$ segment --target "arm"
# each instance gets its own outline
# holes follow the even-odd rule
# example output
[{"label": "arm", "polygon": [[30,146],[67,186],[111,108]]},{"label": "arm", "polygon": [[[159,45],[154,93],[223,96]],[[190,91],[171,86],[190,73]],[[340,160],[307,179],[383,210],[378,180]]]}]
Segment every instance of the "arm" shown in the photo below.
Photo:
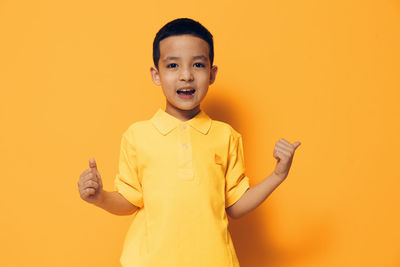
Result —
[{"label": "arm", "polygon": [[138,208],[122,196],[119,192],[115,191],[110,192],[103,190],[102,189],[101,195],[98,202],[92,203],[95,205],[113,214],[118,215],[130,215],[134,213]]},{"label": "arm", "polygon": [[249,188],[238,201],[231,206],[227,208],[226,213],[232,218],[237,219],[243,216],[257,207],[281,184],[283,180],[274,173],[270,175],[258,184]]},{"label": "arm", "polygon": [[236,203],[229,207],[226,211],[229,216],[233,218],[239,218],[243,216],[260,205],[287,177],[289,172],[295,151],[301,143],[300,142],[296,142],[292,144],[286,140],[281,138],[276,144],[273,155],[277,160],[277,163],[275,167],[274,172],[257,185],[249,188]]}]

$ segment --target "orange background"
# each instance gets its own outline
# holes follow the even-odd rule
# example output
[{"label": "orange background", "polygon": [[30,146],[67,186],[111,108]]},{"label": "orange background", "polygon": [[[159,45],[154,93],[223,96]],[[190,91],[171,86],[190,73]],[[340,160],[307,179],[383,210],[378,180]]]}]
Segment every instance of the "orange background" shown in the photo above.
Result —
[{"label": "orange background", "polygon": [[1,220],[1,266],[24,266],[66,267],[75,266],[118,266],[124,238],[133,217],[114,215],[85,202],[79,196],[77,182],[82,171],[88,168],[88,159],[95,156],[106,190],[111,191],[118,164],[119,148],[122,133],[132,122],[150,118],[158,107],[166,107],[161,88],[152,83],[149,69],[152,64],[152,42],[157,31],[167,22],[179,17],[189,17],[199,21],[214,34],[215,50],[215,63],[219,68],[216,80],[201,107],[214,119],[228,122],[243,135],[247,173],[253,186],[272,173],[276,161],[272,156],[275,143],[280,137],[292,142],[299,141],[303,144],[297,149],[289,176],[263,204],[240,220],[230,220],[230,231],[242,267],[359,266],[400,266],[399,194],[400,108],[400,6],[398,1],[200,1],[4,1],[0,3],[0,128],[1,169],[2,187],[0,196]]}]

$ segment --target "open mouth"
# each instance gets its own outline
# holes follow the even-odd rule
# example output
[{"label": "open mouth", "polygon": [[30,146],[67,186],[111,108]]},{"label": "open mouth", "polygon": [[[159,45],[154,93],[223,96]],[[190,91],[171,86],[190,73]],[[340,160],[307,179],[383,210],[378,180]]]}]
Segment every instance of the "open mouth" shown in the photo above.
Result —
[{"label": "open mouth", "polygon": [[183,89],[181,90],[177,90],[177,93],[180,94],[186,95],[190,95],[194,94],[196,90],[194,89]]}]

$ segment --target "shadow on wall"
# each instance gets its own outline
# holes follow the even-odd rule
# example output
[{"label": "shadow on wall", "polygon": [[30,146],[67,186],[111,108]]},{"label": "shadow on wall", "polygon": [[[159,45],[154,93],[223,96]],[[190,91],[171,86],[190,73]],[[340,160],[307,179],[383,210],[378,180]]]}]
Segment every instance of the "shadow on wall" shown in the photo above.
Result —
[{"label": "shadow on wall", "polygon": [[[241,132],[238,118],[237,109],[232,102],[233,102],[230,98],[230,94],[224,95],[213,92],[213,90],[220,91],[219,86],[217,90],[216,88],[210,87],[208,93],[206,97],[201,105],[201,109],[202,109],[214,120],[222,121],[227,123],[231,125],[237,131]],[[211,90],[213,95],[213,97],[209,96]],[[229,92],[226,89],[225,92]]]},{"label": "shadow on wall", "polygon": [[271,237],[276,238],[277,234],[273,234],[269,226],[268,221],[272,221],[274,217],[271,211],[261,211],[268,199],[264,203],[241,219],[237,220],[233,220],[229,219],[229,228],[236,251],[241,267],[291,267],[301,263],[306,263],[316,257],[324,257],[324,255],[329,249],[333,239],[334,235],[331,218],[329,216],[323,217],[318,216],[313,224],[303,228],[299,238],[296,237],[296,241],[289,244],[285,244],[284,246],[275,244]]},{"label": "shadow on wall", "polygon": [[[272,238],[277,236],[277,234],[272,234],[272,230],[269,226],[268,222],[274,220],[274,211],[271,209],[265,211],[265,204],[268,200],[268,197],[261,205],[242,218],[238,220],[229,219],[229,229],[233,242],[241,267],[276,267],[293,266],[302,262],[306,262],[316,257],[319,257],[328,251],[334,237],[334,230],[332,224],[335,220],[328,215],[321,217],[320,215],[314,220],[313,224],[306,227],[296,238],[301,235],[301,239],[283,246],[275,243]],[[221,95],[213,93],[213,97],[207,96],[205,100],[208,104],[201,106],[212,119],[227,122],[235,129],[241,133],[245,127],[240,123],[237,109],[229,97],[225,95]],[[256,184],[250,182],[252,186]],[[210,90],[216,90],[215,87]],[[245,102],[244,106],[248,105]]]}]

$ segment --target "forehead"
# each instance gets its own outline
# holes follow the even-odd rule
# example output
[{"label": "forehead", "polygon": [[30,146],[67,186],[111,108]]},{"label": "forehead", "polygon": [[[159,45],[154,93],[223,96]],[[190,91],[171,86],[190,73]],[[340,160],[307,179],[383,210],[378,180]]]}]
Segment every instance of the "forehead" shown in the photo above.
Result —
[{"label": "forehead", "polygon": [[159,48],[160,46],[160,59],[163,59],[169,56],[179,56],[192,55],[196,54],[197,55],[202,54],[208,58],[209,52],[209,48],[208,43],[204,40],[198,37],[189,34],[180,35],[170,36],[160,41]]}]

